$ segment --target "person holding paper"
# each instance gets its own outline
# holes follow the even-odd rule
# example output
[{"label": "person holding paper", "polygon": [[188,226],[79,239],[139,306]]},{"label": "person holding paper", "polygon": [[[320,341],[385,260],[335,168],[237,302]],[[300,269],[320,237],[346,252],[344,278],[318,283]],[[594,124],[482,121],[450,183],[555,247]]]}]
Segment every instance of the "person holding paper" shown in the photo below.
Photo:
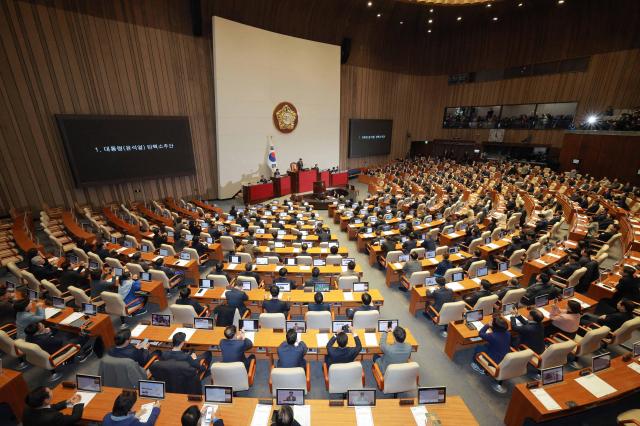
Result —
[{"label": "person holding paper", "polygon": [[115,336],[115,347],[109,349],[108,354],[113,357],[124,358],[129,358],[135,360],[142,368],[148,363],[152,356],[149,352],[148,349],[149,344],[143,345],[142,342],[135,346],[131,344],[131,329],[120,329]]},{"label": "person holding paper", "polygon": [[[79,403],[81,397],[77,394],[68,400],[52,404],[53,394],[51,389],[47,387],[42,386],[36,388],[27,395],[26,400],[26,407],[23,414],[22,422],[23,426],[36,426],[49,425],[54,426],[74,425],[80,421],[83,413],[84,405]],[[61,411],[67,408],[67,405],[73,405],[73,407],[71,415],[62,414]]]},{"label": "person holding paper", "polygon": [[250,339],[246,338],[243,330],[238,331],[234,325],[226,327],[224,334],[225,338],[220,341],[220,348],[222,355],[222,362],[236,362],[240,361],[244,363],[247,370],[248,371],[252,360],[256,360],[254,353],[247,357],[244,353],[253,347],[253,343]]},{"label": "person holding paper", "polygon": [[186,353],[183,349],[186,338],[186,334],[182,332],[178,332],[173,335],[172,342],[172,347],[171,351],[162,351],[161,354],[160,359],[164,361],[170,360],[177,361],[185,361],[199,373],[206,372],[205,377],[210,374],[209,365],[211,364],[212,356],[211,352],[207,351],[203,351],[199,356],[190,351]]},{"label": "person holding paper", "polygon": [[[361,342],[359,336],[354,333],[353,327],[349,327],[349,333],[354,335],[355,347],[347,347],[348,337],[346,333],[342,331],[334,335],[328,342],[326,347],[327,349],[327,354],[325,357],[325,363],[329,366],[332,364],[353,362],[359,354],[362,348]],[[337,348],[332,345],[337,342],[338,346]]]},{"label": "person holding paper", "polygon": [[288,368],[299,367],[306,368],[306,363],[305,356],[308,350],[307,346],[303,341],[297,342],[298,335],[294,329],[289,329],[286,334],[286,341],[281,344],[277,349],[278,355],[278,368]]},{"label": "person holding paper", "polygon": [[512,331],[516,332],[518,336],[514,340],[513,347],[521,344],[525,345],[538,354],[543,353],[545,349],[544,338],[544,327],[542,323],[544,316],[541,312],[536,309],[533,309],[528,313],[527,318],[517,314],[517,309],[514,308],[510,315],[512,315],[510,319]]},{"label": "person holding paper", "polygon": [[576,300],[569,300],[567,303],[567,309],[560,309],[555,302],[551,309],[550,316],[552,323],[545,331],[546,336],[549,336],[558,332],[560,332],[570,338],[574,338],[579,328],[582,310],[580,302]]},{"label": "person holding paper", "polygon": [[[373,361],[379,367],[382,374],[384,375],[387,367],[392,364],[398,364],[407,362],[411,355],[412,349],[411,345],[404,343],[406,338],[406,332],[402,327],[398,326],[394,330],[389,329],[381,334],[380,347],[383,354],[382,356],[375,354],[373,357]],[[387,344],[387,338],[389,333],[392,332],[395,340],[395,344]]]},{"label": "person holding paper", "polygon": [[475,356],[479,353],[484,352],[498,365],[510,350],[511,336],[508,330],[508,325],[505,319],[501,317],[497,317],[489,324],[485,324],[479,333],[480,337],[488,343],[484,345],[477,346],[474,351],[473,360],[471,366],[473,370],[482,375],[486,374],[482,367],[475,362]]},{"label": "person holding paper", "polygon": [[105,415],[102,421],[103,426],[154,426],[160,413],[160,402],[158,399],[154,402],[148,419],[144,422],[140,420],[140,414],[137,414],[131,411],[136,402],[137,398],[136,392],[124,390],[116,399],[113,406],[112,412]]}]

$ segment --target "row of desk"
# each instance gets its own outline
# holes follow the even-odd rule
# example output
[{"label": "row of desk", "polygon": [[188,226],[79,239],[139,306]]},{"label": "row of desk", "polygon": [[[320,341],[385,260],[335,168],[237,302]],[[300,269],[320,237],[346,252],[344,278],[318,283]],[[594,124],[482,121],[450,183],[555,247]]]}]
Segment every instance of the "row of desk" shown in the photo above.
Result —
[{"label": "row of desk", "polygon": [[246,185],[243,186],[243,198],[245,205],[251,204],[271,199],[271,198],[284,196],[293,193],[303,193],[312,191],[314,182],[323,181],[325,188],[334,187],[346,187],[348,183],[348,171],[333,173],[327,171],[320,171],[316,169],[308,169],[295,172],[291,172],[287,175],[272,178],[271,182]]}]

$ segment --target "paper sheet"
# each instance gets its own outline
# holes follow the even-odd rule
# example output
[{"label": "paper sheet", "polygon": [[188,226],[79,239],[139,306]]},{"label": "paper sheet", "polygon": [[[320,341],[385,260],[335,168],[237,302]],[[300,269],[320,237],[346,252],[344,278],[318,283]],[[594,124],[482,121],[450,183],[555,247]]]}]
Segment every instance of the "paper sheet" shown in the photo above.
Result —
[{"label": "paper sheet", "polygon": [[78,391],[75,393],[81,397],[80,403],[84,404],[86,409],[86,407],[95,396],[97,394],[93,392],[90,392]]},{"label": "paper sheet", "polygon": [[302,426],[311,426],[311,409],[310,405],[294,405],[293,408],[294,415],[294,419]]},{"label": "paper sheet", "polygon": [[248,332],[244,332],[245,338],[249,339],[253,344],[255,340],[255,332],[253,331],[246,331]]},{"label": "paper sheet", "polygon": [[547,309],[541,308],[536,309],[541,312],[544,316],[545,318],[549,318],[550,317],[550,313],[546,310]]},{"label": "paper sheet", "polygon": [[377,347],[378,345],[378,341],[376,333],[366,333],[364,334],[365,340],[365,346],[372,347]]},{"label": "paper sheet", "polygon": [[327,344],[329,340],[329,337],[327,333],[319,333],[316,335],[317,345],[319,347],[326,347]]},{"label": "paper sheet", "polygon": [[576,302],[580,303],[580,304],[583,309],[586,309],[590,307],[591,306],[587,303],[583,302],[576,298],[571,298],[570,300],[576,301]]},{"label": "paper sheet", "polygon": [[492,249],[498,249],[500,246],[497,244],[493,243],[489,243],[488,245],[487,243],[487,247],[491,248]]},{"label": "paper sheet", "polygon": [[464,286],[456,282],[446,283],[445,287],[453,291],[463,290],[464,288]]},{"label": "paper sheet", "polygon": [[398,269],[402,269],[403,266],[402,263],[398,262],[394,262],[396,263],[393,263],[394,268]]},{"label": "paper sheet", "polygon": [[119,254],[120,254],[128,249],[127,247],[122,247],[120,248],[115,251]]},{"label": "paper sheet", "polygon": [[155,403],[145,403],[147,404],[142,404],[138,412],[141,413],[140,416],[137,416],[141,423],[146,423],[148,420],[151,414],[154,404]]},{"label": "paper sheet", "polygon": [[186,337],[186,341],[187,343],[195,332],[197,330],[193,328],[185,328],[179,327],[174,330],[174,332],[170,335],[169,339],[172,339],[175,334],[179,332],[181,332],[185,333]]},{"label": "paper sheet", "polygon": [[481,282],[481,278],[476,278],[478,277],[474,278],[471,280],[478,284],[482,283]]},{"label": "paper sheet", "polygon": [[282,265],[277,265],[275,268],[275,272],[279,272],[281,268],[285,267]]},{"label": "paper sheet", "polygon": [[205,403],[202,408],[202,412],[206,413],[208,407],[212,407],[212,411],[211,420],[207,421],[205,419],[204,414],[201,418],[201,426],[208,426],[212,424],[212,421],[215,416],[216,413],[218,408],[218,405],[213,404]]},{"label": "paper sheet", "polygon": [[230,270],[235,270],[238,264],[232,263],[230,264],[228,264],[227,269]]},{"label": "paper sheet", "polygon": [[84,315],[83,313],[79,312],[75,312],[71,314],[70,315],[60,322],[60,324],[67,325],[78,319],[82,318]]},{"label": "paper sheet", "polygon": [[353,293],[351,292],[343,292],[343,297],[345,301],[352,301],[354,300]]},{"label": "paper sheet", "polygon": [[575,379],[578,383],[591,393],[597,398],[600,398],[610,394],[616,392],[616,389],[614,388],[595,374],[589,374],[589,375],[581,377]]},{"label": "paper sheet", "polygon": [[45,319],[48,319],[55,315],[61,311],[61,309],[49,307],[46,307],[45,310]]},{"label": "paper sheet", "polygon": [[536,261],[541,264],[545,266],[549,265],[548,264],[548,263],[540,259],[537,259]]},{"label": "paper sheet", "polygon": [[366,407],[355,407],[355,411],[356,419],[357,426],[374,426],[371,407]]},{"label": "paper sheet", "polygon": [[421,405],[422,406],[417,406],[411,407],[411,411],[417,426],[424,426],[426,423],[427,418],[426,417],[427,411],[425,406]]},{"label": "paper sheet", "polygon": [[511,272],[507,270],[503,271],[502,273],[511,278],[513,278],[517,276]]},{"label": "paper sheet", "polygon": [[311,270],[311,266],[305,265],[298,266],[300,267],[298,268],[302,271],[307,271]]},{"label": "paper sheet", "polygon": [[141,324],[134,327],[131,332],[131,336],[134,337],[139,337],[144,331],[148,326],[149,325],[143,325]]},{"label": "paper sheet", "polygon": [[253,417],[251,422],[251,426],[267,426],[270,419],[271,411],[273,406],[269,405],[257,404],[255,408]]},{"label": "paper sheet", "polygon": [[196,294],[196,296],[204,296],[206,294],[207,290],[207,288],[201,288],[201,290],[200,288]]},{"label": "paper sheet", "polygon": [[563,256],[560,256],[554,253],[547,253],[548,256],[558,259],[562,257]]},{"label": "paper sheet", "polygon": [[640,374],[640,364],[634,362],[629,364],[628,363],[628,367],[635,371],[635,372]]},{"label": "paper sheet", "polygon": [[545,408],[547,411],[560,410],[562,407],[542,388],[535,388],[530,390],[531,392]]}]

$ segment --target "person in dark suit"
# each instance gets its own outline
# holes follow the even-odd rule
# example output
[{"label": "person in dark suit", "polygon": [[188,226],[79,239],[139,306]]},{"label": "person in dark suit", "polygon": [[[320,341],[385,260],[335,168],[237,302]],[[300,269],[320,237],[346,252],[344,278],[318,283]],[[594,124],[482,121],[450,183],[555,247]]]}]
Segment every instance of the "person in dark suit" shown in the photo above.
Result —
[{"label": "person in dark suit", "polygon": [[347,309],[347,315],[349,319],[352,319],[356,312],[363,311],[369,311],[374,310],[377,308],[371,305],[372,299],[371,295],[367,292],[364,292],[361,297],[362,305],[354,309]]},{"label": "person in dark suit", "polygon": [[[52,404],[53,393],[51,389],[47,387],[41,386],[30,392],[26,398],[26,407],[23,414],[23,426],[38,426],[49,425],[54,426],[74,425],[81,420],[84,408],[84,404],[77,404],[81,400],[80,395],[76,394],[68,400]],[[71,415],[65,415],[60,412],[67,408],[68,404],[74,404]]]},{"label": "person in dark suit", "polygon": [[446,288],[446,281],[444,277],[436,277],[437,288],[431,293],[433,300],[433,307],[438,313],[442,307],[445,303],[452,302],[454,298],[454,294],[452,290]]},{"label": "person in dark suit", "polygon": [[623,323],[633,318],[633,312],[635,308],[635,304],[629,300],[624,299],[617,303],[616,310],[599,316],[587,313],[582,317],[580,321],[582,325],[587,325],[593,322],[595,322],[600,325],[607,326],[613,331],[614,331],[621,327]]},{"label": "person in dark suit", "polygon": [[323,294],[320,292],[316,292],[314,295],[314,303],[309,303],[308,306],[308,311],[327,311],[331,312],[331,305],[323,302]]},{"label": "person in dark suit", "polygon": [[158,270],[164,272],[168,279],[171,279],[175,274],[176,276],[176,271],[164,265],[164,259],[162,258],[158,258],[154,263],[154,268],[152,269]]},{"label": "person in dark suit", "polygon": [[103,242],[101,242],[96,245],[96,251],[95,251],[99,258],[104,261],[107,257],[110,257],[110,251],[105,247]]},{"label": "person in dark suit", "polygon": [[[325,357],[325,363],[329,366],[333,364],[353,362],[361,351],[362,347],[359,336],[355,334],[353,328],[349,326],[349,331],[354,337],[355,343],[355,347],[347,347],[348,337],[346,333],[342,331],[333,336],[328,342],[326,347],[327,349],[327,354]],[[337,341],[338,347],[333,346]]]},{"label": "person in dark suit", "polygon": [[286,368],[299,367],[306,368],[306,363],[305,356],[308,350],[307,346],[303,341],[297,342],[297,332],[293,329],[289,329],[286,334],[286,341],[281,344],[277,349],[278,357],[278,362],[277,366],[280,368]]},{"label": "person in dark suit", "polygon": [[31,260],[28,270],[34,275],[36,279],[40,280],[45,279],[50,280],[56,278],[58,275],[57,269],[52,265],[43,257],[36,254]]},{"label": "person in dark suit", "polygon": [[519,344],[525,345],[538,354],[540,354],[545,351],[544,336],[544,327],[542,323],[544,316],[541,312],[536,309],[533,309],[528,313],[527,318],[517,314],[517,310],[515,308],[510,319],[511,325],[511,330],[516,332],[518,335],[516,342],[511,345],[515,347]]},{"label": "person in dark suit", "polygon": [[472,369],[480,374],[486,374],[482,368],[475,361],[475,356],[479,353],[484,352],[498,365],[510,351],[511,336],[508,330],[508,325],[505,319],[501,317],[493,318],[492,323],[485,325],[480,331],[478,335],[488,343],[476,347],[474,351],[474,356],[471,365]]},{"label": "person in dark suit", "polygon": [[161,403],[159,399],[152,403],[151,411],[149,417],[145,423],[141,422],[137,417],[133,408],[137,400],[137,392],[125,389],[116,397],[112,408],[112,412],[105,414],[101,422],[102,426],[154,426],[160,414],[160,407]]},{"label": "person in dark suit", "polygon": [[233,324],[236,307],[230,306],[226,300],[224,303],[218,304],[215,308],[213,312],[213,316],[215,319],[215,325],[225,327]]},{"label": "person in dark suit", "polygon": [[243,362],[248,372],[252,360],[256,360],[254,353],[247,357],[244,353],[253,347],[253,344],[250,339],[246,338],[242,330],[238,331],[234,325],[232,325],[225,328],[224,334],[225,338],[220,341],[220,348],[222,356],[222,362]]},{"label": "person in dark suit", "polygon": [[491,288],[491,284],[487,279],[482,279],[480,283],[481,289],[478,290],[469,295],[464,297],[463,300],[469,305],[473,307],[481,297],[489,296],[492,295]]},{"label": "person in dark suit", "polygon": [[278,272],[279,277],[274,281],[277,283],[289,283],[292,290],[297,288],[295,281],[291,280],[287,278],[288,270],[284,267],[282,267]]},{"label": "person in dark suit", "polygon": [[508,286],[501,289],[496,293],[501,301],[507,293],[508,291],[513,290],[520,289],[521,287],[519,282],[517,278],[510,278],[507,285]]},{"label": "person in dark suit", "polygon": [[59,283],[58,287],[62,292],[66,292],[68,287],[71,286],[77,287],[83,289],[89,288],[89,283],[87,279],[89,272],[89,270],[85,268],[83,264],[79,265],[77,270],[73,270],[69,261],[65,258],[61,266],[62,271],[59,277]]},{"label": "person in dark suit", "polygon": [[179,293],[179,297],[175,303],[179,305],[187,305],[192,306],[194,310],[198,316],[205,310],[205,307],[190,297],[190,288],[186,287],[181,289]]},{"label": "person in dark suit", "polygon": [[320,271],[318,267],[313,267],[312,271],[312,275],[310,279],[306,281],[305,282],[305,287],[314,287],[316,282],[321,282],[320,278],[319,280]]},{"label": "person in dark suit", "polygon": [[436,243],[430,235],[429,237],[425,238],[422,243],[421,246],[423,248],[428,252],[437,250],[436,249]]},{"label": "person in dark suit", "polygon": [[198,355],[190,351],[188,352],[183,351],[183,347],[186,339],[186,334],[182,332],[174,333],[172,340],[172,351],[162,351],[160,359],[164,361],[170,360],[187,362],[192,367],[199,373],[206,372],[205,376],[209,374],[209,365],[211,364],[212,356],[211,352],[205,351]]},{"label": "person in dark suit", "polygon": [[[181,426],[201,426],[200,418],[206,413],[206,407],[201,414],[200,409],[197,405],[190,405],[183,413],[181,419]],[[211,426],[224,426],[223,420],[212,416],[211,421]]]},{"label": "person in dark suit", "polygon": [[90,273],[91,283],[90,281],[91,295],[92,298],[98,297],[103,291],[108,291],[113,292],[115,288],[112,280],[107,280],[103,278],[107,275],[100,270],[92,270]]},{"label": "person in dark suit", "polygon": [[53,331],[45,326],[42,322],[36,322],[28,325],[25,329],[26,340],[27,342],[36,344],[41,347],[44,351],[52,355],[68,343],[79,344],[81,349],[77,357],[81,363],[89,357],[92,351],[93,341],[86,335],[77,335],[57,330]]},{"label": "person in dark suit", "polygon": [[273,426],[301,426],[294,417],[294,413],[292,407],[289,405],[283,405],[274,413],[275,415],[270,425]]},{"label": "person in dark suit", "polygon": [[560,292],[558,288],[551,284],[550,283],[550,277],[545,273],[540,273],[536,278],[536,283],[528,287],[526,292],[521,302],[526,305],[533,305],[535,302],[535,298],[542,295],[549,295],[549,300],[556,298]]},{"label": "person in dark suit", "polygon": [[636,269],[630,266],[624,266],[621,277],[616,286],[612,298],[602,299],[598,302],[595,312],[598,315],[612,313],[616,311],[616,307],[621,300],[625,299],[640,303],[640,279],[634,276]]},{"label": "person in dark suit", "polygon": [[270,290],[271,299],[263,302],[263,310],[268,313],[283,313],[287,318],[290,308],[289,304],[283,301],[278,298],[280,291],[279,287],[275,285],[271,285]]},{"label": "person in dark suit", "polygon": [[465,262],[462,267],[465,272],[468,271],[472,263],[482,260],[481,257],[481,253],[479,249],[475,249],[472,257],[465,261]]},{"label": "person in dark suit", "polygon": [[244,303],[248,300],[248,296],[242,289],[242,283],[236,279],[236,285],[237,286],[226,292],[226,297],[228,305],[239,310],[240,315],[243,316],[247,309]]},{"label": "person in dark suit", "polygon": [[224,270],[224,264],[222,263],[217,263],[215,266],[215,275],[221,275],[225,277],[230,284],[232,280],[230,277]]},{"label": "person in dark suit", "polygon": [[11,302],[11,297],[6,287],[2,286],[0,289],[0,326],[11,323],[15,323],[16,319],[16,313]]},{"label": "person in dark suit", "polygon": [[241,274],[242,276],[253,277],[260,286],[261,281],[261,277],[258,273],[254,271],[254,267],[252,263],[246,263],[245,266],[245,272]]},{"label": "person in dark suit", "polygon": [[512,241],[503,253],[504,257],[508,259],[515,251],[520,249],[522,248],[520,236],[513,236]]},{"label": "person in dark suit", "polygon": [[578,262],[579,258],[578,254],[572,254],[568,263],[563,266],[554,272],[552,269],[551,273],[556,275],[564,279],[568,279],[580,266]]},{"label": "person in dark suit", "polygon": [[444,276],[444,275],[448,269],[453,268],[453,264],[449,261],[449,253],[444,253],[443,256],[443,260],[438,263],[436,268],[434,272],[434,276]]},{"label": "person in dark suit", "polygon": [[148,350],[148,343],[146,346],[142,346],[142,342],[135,346],[131,344],[131,330],[127,329],[120,329],[115,336],[115,346],[107,351],[110,356],[121,358],[130,358],[137,362],[140,366],[144,367],[148,363],[152,356]]}]

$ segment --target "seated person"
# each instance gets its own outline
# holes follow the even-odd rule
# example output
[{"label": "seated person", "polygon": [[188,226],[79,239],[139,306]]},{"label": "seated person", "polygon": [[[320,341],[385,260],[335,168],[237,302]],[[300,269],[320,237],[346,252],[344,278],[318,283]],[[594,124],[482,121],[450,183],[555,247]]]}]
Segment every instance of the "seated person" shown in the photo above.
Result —
[{"label": "seated person", "polygon": [[296,283],[295,281],[291,280],[287,277],[288,271],[285,267],[282,267],[278,272],[279,277],[274,281],[277,283],[289,283],[292,290],[297,288]]},{"label": "seated person", "polygon": [[425,238],[422,243],[420,247],[425,248],[426,252],[435,251],[437,246],[434,237],[430,236],[426,238]]},{"label": "seated person", "polygon": [[430,294],[433,300],[432,304],[436,312],[440,312],[440,311],[445,303],[453,302],[454,298],[454,292],[446,287],[446,281],[444,277],[437,277],[436,282],[437,288]]},{"label": "seated person", "polygon": [[[203,406],[202,413],[197,405],[190,405],[183,413],[181,419],[181,426],[201,426],[201,419],[206,413],[207,407]],[[210,426],[224,426],[223,420],[215,417],[216,416],[212,414]],[[202,423],[204,425],[204,418]]]},{"label": "seated person", "polygon": [[[144,299],[136,295],[136,292],[141,291],[141,286],[137,275],[132,276],[130,272],[125,270],[118,279],[119,285],[118,290],[118,294],[123,298],[124,302],[130,309],[145,303]],[[146,309],[143,308],[135,312],[135,316],[146,313]],[[132,306],[129,306],[130,302]]]},{"label": "seated person", "polygon": [[504,257],[508,260],[514,252],[522,248],[521,242],[521,238],[518,236],[513,236],[512,241],[503,253]]},{"label": "seated person", "polygon": [[208,247],[207,245],[202,243],[198,237],[197,239],[194,235],[194,238],[191,243],[191,248],[195,249],[200,257],[207,253]]},{"label": "seated person", "polygon": [[410,254],[410,260],[405,263],[402,268],[402,272],[403,272],[408,280],[414,272],[418,272],[422,271],[422,263],[418,259],[418,253],[414,252]]},{"label": "seated person", "polygon": [[318,267],[313,267],[312,271],[312,275],[310,279],[306,281],[305,282],[305,287],[314,287],[317,282],[321,282],[320,277],[319,279],[320,271]]},{"label": "seated person", "polygon": [[66,345],[70,343],[79,345],[81,348],[78,354],[78,361],[83,362],[92,354],[93,342],[88,335],[77,335],[57,330],[52,331],[50,328],[44,326],[42,322],[30,323],[25,329],[26,339],[27,342],[36,344],[46,352],[52,355]]},{"label": "seated person", "polygon": [[481,252],[479,249],[475,249],[473,255],[474,256],[470,258],[462,265],[463,269],[466,273],[468,271],[472,263],[482,260],[481,257]]},{"label": "seated person", "polygon": [[232,280],[230,277],[224,270],[224,264],[222,263],[217,263],[215,266],[215,275],[221,275],[225,277],[230,284]]},{"label": "seated person", "polygon": [[158,258],[154,263],[154,268],[152,269],[158,270],[164,272],[168,279],[172,279],[176,274],[175,270],[164,265],[164,259],[162,258]]},{"label": "seated person", "polygon": [[236,286],[226,292],[226,296],[227,304],[232,307],[238,309],[241,317],[242,317],[247,309],[244,303],[248,300],[248,296],[242,289],[242,283],[238,280],[235,281]]},{"label": "seated person", "polygon": [[356,268],[356,263],[353,261],[349,261],[347,265],[347,269],[342,271],[341,271],[339,276],[344,277],[356,276],[357,277],[358,275],[355,270]]},{"label": "seated person", "polygon": [[92,270],[90,273],[91,280],[90,284],[91,292],[91,297],[94,298],[100,296],[101,293],[105,291],[111,292],[115,292],[118,290],[114,288],[114,283],[112,279],[106,280],[107,276],[110,271],[110,267],[109,269],[105,268],[108,273],[104,273],[100,270]]},{"label": "seated person", "polygon": [[535,284],[528,287],[526,292],[522,300],[522,303],[529,306],[534,304],[536,297],[544,295],[548,295],[550,300],[556,298],[560,293],[559,289],[550,283],[550,277],[546,273],[542,273],[537,275]]},{"label": "seated person", "polygon": [[297,342],[297,333],[295,329],[289,329],[286,334],[286,341],[282,343],[277,349],[278,357],[278,361],[277,366],[280,368],[286,368],[299,367],[306,368],[305,356],[308,350],[307,346],[303,341]]},{"label": "seated person", "polygon": [[363,311],[367,311],[376,310],[376,307],[371,305],[372,299],[371,295],[367,292],[364,292],[361,297],[362,305],[354,309],[347,309],[347,317],[352,320],[356,312]]},{"label": "seated person", "polygon": [[11,302],[12,298],[11,294],[5,286],[0,286],[0,326],[16,322],[16,312]]},{"label": "seated person", "polygon": [[569,300],[567,303],[567,309],[560,309],[557,304],[553,305],[550,312],[551,325],[547,326],[545,333],[548,336],[559,332],[570,338],[574,338],[579,328],[582,310],[581,305],[577,300]]},{"label": "seated person", "polygon": [[275,414],[275,417],[271,423],[271,426],[301,426],[295,419],[293,410],[290,405],[284,405],[279,408]]},{"label": "seated person", "polygon": [[513,345],[514,347],[521,344],[525,345],[538,354],[544,353],[545,347],[544,340],[545,334],[544,327],[542,323],[544,319],[544,315],[537,309],[533,309],[528,312],[527,318],[524,317],[518,314],[515,308],[511,315],[511,330],[517,332],[517,338]]},{"label": "seated person", "polygon": [[615,290],[611,298],[604,298],[599,301],[596,307],[595,313],[599,315],[617,312],[616,311],[617,305],[621,300],[625,299],[640,303],[640,278],[635,277],[636,269],[633,267],[627,265],[623,267],[622,275],[615,287]]},{"label": "seated person", "polygon": [[579,256],[576,254],[572,254],[568,262],[563,266],[555,270],[550,268],[550,273],[564,279],[568,279],[576,270],[580,268],[579,262]]},{"label": "seated person", "polygon": [[[362,348],[361,342],[359,336],[354,333],[353,327],[349,327],[349,331],[354,337],[355,347],[347,347],[348,339],[347,333],[345,331],[341,331],[331,337],[326,346],[327,350],[327,354],[325,357],[325,363],[329,366],[333,364],[353,362],[359,354]],[[333,346],[337,341],[338,347]]]},{"label": "seated person", "polygon": [[184,345],[186,338],[186,334],[182,332],[176,332],[172,338],[172,347],[171,351],[162,351],[161,354],[160,359],[164,361],[168,360],[181,361],[187,362],[192,367],[199,373],[205,372],[209,375],[209,365],[211,364],[212,356],[211,352],[207,351],[203,351],[200,355],[197,355],[192,351],[187,352],[183,350]]},{"label": "seated person", "polygon": [[199,316],[206,308],[199,303],[195,300],[190,297],[191,292],[189,287],[185,287],[180,290],[178,298],[175,303],[179,305],[187,305],[192,306],[197,316]]},{"label": "seated person", "polygon": [[115,346],[108,350],[108,355],[113,357],[124,358],[129,358],[135,360],[142,368],[148,363],[152,356],[148,351],[149,343],[145,345],[141,342],[134,346],[131,342],[131,329],[121,329],[116,333],[115,340]]},{"label": "seated person", "polygon": [[309,303],[308,306],[308,311],[327,311],[331,312],[331,305],[328,303],[324,303],[323,300],[323,294],[320,292],[316,292],[314,295],[314,303]]},{"label": "seated person", "polygon": [[153,401],[153,407],[150,416],[146,422],[142,422],[136,417],[136,413],[132,410],[137,400],[137,395],[135,391],[127,390],[123,390],[121,394],[115,400],[113,405],[112,412],[105,414],[102,420],[102,426],[141,426],[143,425],[154,426],[160,414],[160,400]]},{"label": "seated person", "polygon": [[[406,336],[406,332],[402,327],[398,326],[393,331],[390,329],[382,333],[380,340],[380,348],[383,354],[384,355],[374,355],[373,360],[378,366],[383,376],[387,367],[392,364],[398,364],[407,362],[411,355],[412,349],[411,345],[404,343]],[[392,332],[396,343],[390,345],[387,343],[387,335]]]},{"label": "seated person", "polygon": [[271,296],[271,300],[265,300],[263,303],[263,310],[268,313],[283,313],[287,318],[290,308],[289,304],[279,299],[280,290],[278,286],[272,285],[269,291]]},{"label": "seated person", "polygon": [[68,287],[71,286],[77,287],[83,289],[89,288],[87,278],[89,270],[85,268],[84,264],[82,263],[78,266],[77,270],[73,270],[69,261],[66,258],[62,263],[61,267],[62,271],[59,277],[59,283],[58,287],[62,292],[66,292]]},{"label": "seated person", "polygon": [[[25,400],[26,404],[23,415],[22,422],[22,426],[40,426],[47,425],[56,426],[75,425],[81,420],[84,408],[84,404],[78,403],[81,399],[80,395],[76,394],[68,400],[59,402],[54,404],[52,391],[49,387],[40,386],[31,391],[27,396]],[[65,415],[61,411],[66,409],[68,405],[74,405],[70,415]]]},{"label": "seated person", "polygon": [[234,324],[225,328],[224,337],[220,342],[220,348],[222,356],[222,362],[243,362],[248,372],[252,360],[255,360],[255,355],[251,353],[248,357],[244,354],[254,346],[250,339],[245,338],[244,331],[240,330],[238,332]]},{"label": "seated person", "polygon": [[443,260],[438,263],[436,268],[434,272],[434,276],[438,277],[439,276],[444,276],[444,275],[448,269],[453,268],[453,264],[448,260],[450,256],[448,252],[443,254]]},{"label": "seated person", "polygon": [[[30,323],[37,323],[44,320],[45,318],[44,302],[34,302],[26,298],[24,299],[16,300],[13,304],[14,311],[16,312],[16,331],[17,329],[16,337],[19,339],[25,339],[25,334],[24,330]],[[35,312],[31,312],[35,310]]]},{"label": "seated person", "polygon": [[632,301],[624,299],[617,304],[617,311],[605,314],[599,316],[591,314],[586,314],[582,317],[581,322],[583,324],[587,324],[594,322],[602,326],[606,326],[610,328],[612,332],[618,329],[627,321],[633,318],[633,312],[636,306]]},{"label": "seated person", "polygon": [[501,317],[497,317],[489,324],[485,324],[479,333],[480,337],[488,343],[475,347],[473,359],[471,365],[472,369],[480,374],[486,374],[484,370],[475,361],[475,356],[479,353],[484,352],[498,365],[510,350],[511,335],[508,330],[508,325],[505,319]]},{"label": "seated person", "polygon": [[245,272],[241,274],[242,276],[253,277],[259,285],[261,284],[261,280],[260,275],[256,272],[254,271],[254,267],[252,263],[246,263],[245,266]]},{"label": "seated person", "polygon": [[215,325],[225,327],[233,324],[235,313],[237,308],[228,304],[228,301],[225,300],[224,302],[219,304],[214,308],[213,315],[215,319]]},{"label": "seated person", "polygon": [[473,293],[463,297],[463,299],[469,306],[473,307],[477,302],[480,298],[492,295],[491,288],[491,284],[487,279],[482,279],[480,283],[481,288]]},{"label": "seated person", "polygon": [[58,273],[57,268],[52,265],[43,257],[39,255],[35,255],[31,260],[28,270],[34,275],[36,279],[40,280],[44,279],[51,280],[57,277]]},{"label": "seated person", "polygon": [[508,291],[512,290],[521,289],[520,284],[518,279],[516,278],[510,278],[507,285],[508,286],[501,289],[496,293],[498,296],[500,300],[502,300]]}]

